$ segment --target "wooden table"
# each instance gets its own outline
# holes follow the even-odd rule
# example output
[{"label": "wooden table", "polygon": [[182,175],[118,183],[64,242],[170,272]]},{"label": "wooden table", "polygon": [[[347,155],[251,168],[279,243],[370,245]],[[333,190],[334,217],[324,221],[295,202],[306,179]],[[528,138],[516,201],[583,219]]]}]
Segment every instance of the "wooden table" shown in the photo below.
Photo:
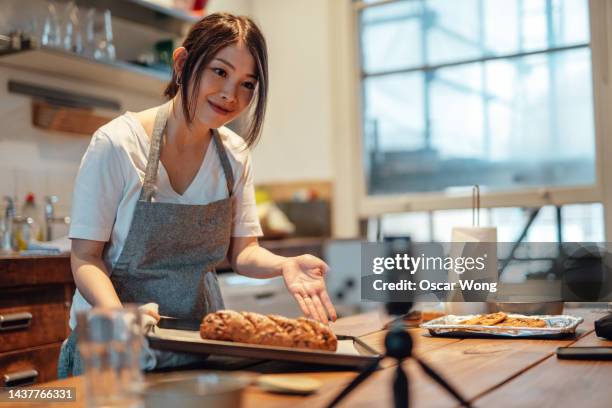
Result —
[{"label": "wooden table", "polygon": [[[612,342],[597,338],[593,330],[593,321],[605,314],[604,310],[588,309],[574,309],[565,313],[583,316],[585,321],[579,328],[575,339],[553,340],[495,339],[460,339],[431,337],[419,328],[410,329],[414,339],[414,351],[442,374],[476,407],[612,407],[612,362],[558,360],[554,353],[559,346],[582,346],[589,345],[612,346]],[[314,395],[303,397],[267,393],[254,386],[247,388],[243,406],[255,408],[272,407],[324,407],[357,373],[349,371],[324,371],[292,366],[285,363],[265,362],[251,366],[247,370],[266,373],[284,372],[291,376],[307,375],[323,381],[323,387]],[[345,407],[392,407],[391,385],[395,369],[395,361],[389,359],[382,362],[382,367],[340,404]],[[411,407],[457,407],[456,403],[443,389],[432,381],[412,361],[403,363],[410,377]],[[356,335],[374,348],[381,350],[386,332],[381,329],[385,320],[374,312],[342,319],[333,324],[336,332]],[[77,387],[77,403],[49,404],[45,406],[75,408],[84,407],[83,382],[81,376],[47,383],[43,386]],[[19,403],[20,407],[44,406]]]}]

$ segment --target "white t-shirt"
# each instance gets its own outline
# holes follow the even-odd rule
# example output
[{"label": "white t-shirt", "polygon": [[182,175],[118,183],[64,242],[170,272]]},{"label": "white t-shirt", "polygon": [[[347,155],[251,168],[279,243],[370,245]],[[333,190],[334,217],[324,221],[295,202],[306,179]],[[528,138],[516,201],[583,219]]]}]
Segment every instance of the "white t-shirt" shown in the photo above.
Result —
[{"label": "white t-shirt", "polygon": [[[103,258],[109,274],[122,252],[143,183],[150,145],[149,138],[137,117],[132,112],[126,112],[100,128],[95,133],[81,162],[74,189],[69,237],[74,238],[108,242]],[[250,152],[245,148],[243,138],[223,126],[218,130],[229,159],[234,174],[232,236],[238,237],[263,236],[257,215],[251,166]],[[227,184],[215,144],[211,141],[199,170],[186,191],[181,196],[172,189],[167,172],[160,160],[153,201],[170,203],[203,205],[228,197]],[[70,327],[76,327],[76,312],[87,309],[91,307],[77,289],[74,296],[71,310]]]}]

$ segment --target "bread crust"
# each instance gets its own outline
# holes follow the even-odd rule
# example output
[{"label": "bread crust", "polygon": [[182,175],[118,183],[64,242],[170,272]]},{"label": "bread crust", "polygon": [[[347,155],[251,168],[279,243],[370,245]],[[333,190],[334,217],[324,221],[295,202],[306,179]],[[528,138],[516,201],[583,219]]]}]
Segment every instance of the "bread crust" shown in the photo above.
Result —
[{"label": "bread crust", "polygon": [[297,320],[310,326],[313,331],[314,338],[313,343],[316,348],[324,350],[337,350],[337,338],[328,326],[318,321],[312,319],[304,318],[300,318]]},{"label": "bread crust", "polygon": [[200,326],[200,336],[204,339],[230,341],[274,346],[303,348],[333,351],[337,350],[337,338],[329,327],[317,321],[305,318],[291,319],[278,315],[264,315],[252,312],[238,312],[230,310],[221,310],[205,316]]},{"label": "bread crust", "polygon": [[227,340],[247,343],[252,342],[255,332],[255,328],[251,322],[245,317],[239,313],[231,310],[222,310],[212,313],[205,316],[200,326],[200,334],[202,338],[218,340]]},{"label": "bread crust", "polygon": [[253,325],[256,329],[253,339],[253,343],[257,344],[278,346],[285,347],[291,347],[293,344],[292,338],[288,334],[283,331],[279,331],[276,323],[267,316],[256,313],[244,311],[240,313],[247,318]]}]

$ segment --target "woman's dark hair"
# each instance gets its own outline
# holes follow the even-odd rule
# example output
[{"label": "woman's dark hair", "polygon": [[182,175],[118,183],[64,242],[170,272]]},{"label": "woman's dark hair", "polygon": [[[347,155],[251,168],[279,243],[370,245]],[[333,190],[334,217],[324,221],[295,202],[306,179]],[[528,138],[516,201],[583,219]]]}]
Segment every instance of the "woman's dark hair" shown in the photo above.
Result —
[{"label": "woman's dark hair", "polygon": [[[180,73],[173,70],[172,79],[164,91],[164,97],[173,98],[180,90],[184,116],[189,124],[193,121],[197,104],[197,91],[192,96],[189,91],[193,87],[196,91],[199,87],[204,68],[220,50],[233,44],[243,43],[251,53],[255,61],[258,84],[256,97],[251,101],[255,106],[247,133],[243,136],[247,147],[253,146],[257,141],[261,132],[265,114],[268,89],[268,77],[267,48],[265,40],[259,28],[250,18],[243,16],[237,16],[227,13],[214,13],[203,18],[192,26],[182,45],[189,53]],[[181,86],[177,84],[177,78],[181,78]]]}]

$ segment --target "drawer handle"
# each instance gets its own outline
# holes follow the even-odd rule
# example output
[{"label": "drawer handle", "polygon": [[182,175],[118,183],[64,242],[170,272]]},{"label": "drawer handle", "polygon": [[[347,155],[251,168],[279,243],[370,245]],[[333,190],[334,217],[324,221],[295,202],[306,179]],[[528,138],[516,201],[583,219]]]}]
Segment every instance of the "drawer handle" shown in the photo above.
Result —
[{"label": "drawer handle", "polygon": [[20,312],[22,313],[17,313],[2,315],[0,315],[0,331],[5,331],[10,330],[21,329],[29,327],[31,323],[32,318],[32,314],[28,312]]},{"label": "drawer handle", "polygon": [[39,375],[38,371],[34,369],[31,369],[9,374],[4,374],[3,378],[5,387],[10,387],[30,385],[35,383]]}]

